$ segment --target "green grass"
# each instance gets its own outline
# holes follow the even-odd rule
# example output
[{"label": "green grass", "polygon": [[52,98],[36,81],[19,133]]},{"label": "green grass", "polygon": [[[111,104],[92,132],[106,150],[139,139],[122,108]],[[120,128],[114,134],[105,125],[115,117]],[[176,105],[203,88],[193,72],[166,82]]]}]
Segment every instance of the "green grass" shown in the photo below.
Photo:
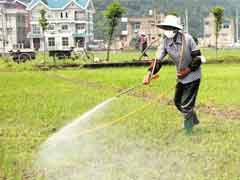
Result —
[{"label": "green grass", "polygon": [[107,97],[106,92],[102,92],[99,96],[97,90],[86,87],[82,89],[82,88],[73,84],[67,84],[64,82],[54,78],[50,78],[45,73],[31,72],[5,73],[1,73],[1,105],[0,111],[1,115],[0,122],[0,147],[2,154],[4,151],[4,159],[1,163],[0,170],[11,174],[6,176],[11,178],[15,172],[13,170],[14,165],[18,168],[26,168],[29,164],[33,154],[37,149],[38,145],[57,129],[80,114],[88,110],[96,104]]},{"label": "green grass", "polygon": [[[238,169],[240,157],[238,153],[239,140],[239,121],[221,121],[217,118],[210,117],[204,114],[199,113],[202,120],[202,125],[198,128],[196,128],[192,136],[186,136],[183,131],[180,130],[181,126],[181,116],[172,108],[159,105],[155,105],[145,109],[145,110],[127,119],[127,121],[107,129],[98,133],[100,137],[104,137],[105,143],[110,152],[119,149],[124,149],[120,152],[123,156],[123,162],[125,159],[125,154],[130,159],[139,153],[141,154],[145,167],[145,171],[136,173],[136,179],[146,179],[166,177],[170,179],[237,179],[240,175]],[[121,173],[123,174],[129,171],[135,171],[135,170],[130,161],[128,167]],[[151,171],[156,169],[150,165],[153,163],[157,163],[157,171],[153,177]],[[132,141],[137,148],[131,151],[131,145]],[[151,157],[151,153],[155,153],[155,157]],[[143,155],[138,151],[144,150]],[[111,133],[111,138],[109,138],[109,130]],[[122,151],[126,151],[127,153],[122,152]]]},{"label": "green grass", "polygon": [[[29,61],[25,63],[17,64],[11,60],[11,56],[6,59],[2,61],[0,61],[0,70],[4,70],[8,69],[14,71],[35,70],[37,70],[36,66],[40,65],[44,65],[47,67],[53,65],[58,66],[66,64],[76,64],[80,65],[86,63],[81,59],[80,59],[73,61],[72,59],[58,60],[54,61],[53,58],[47,56],[46,60],[44,63],[43,57],[43,53],[38,53],[37,56],[36,60],[32,61]],[[211,49],[209,48],[207,49],[202,49],[202,53],[206,58],[208,63],[214,63],[218,62],[223,63],[239,63],[240,61],[240,49],[219,49],[218,52],[218,57],[216,61],[215,53],[215,49]],[[110,53],[110,62],[118,62],[127,61],[138,60],[141,55],[141,52],[137,50],[127,50],[123,51],[114,51]],[[94,54],[95,59],[105,60],[106,56],[106,52],[90,52]],[[150,49],[148,53],[149,57],[150,60],[155,58],[156,50],[155,50]],[[170,59],[167,56],[166,59]]]},{"label": "green grass", "polygon": [[204,49],[202,49],[202,52],[205,57],[206,55],[206,58],[208,62],[215,61],[224,61],[226,63],[239,62],[240,60],[240,49],[219,49],[218,52],[218,56],[216,60],[215,49],[207,48]]},{"label": "green grass", "polygon": [[[104,100],[115,95],[121,89],[132,87],[142,82],[143,77],[146,72],[146,68],[136,68],[98,69],[92,70],[86,69],[43,72],[39,71],[27,71],[16,66],[15,72],[0,72],[0,79],[1,83],[0,90],[1,103],[0,110],[0,176],[10,179],[22,179],[29,170],[34,157],[41,143],[57,130],[72,120]],[[127,148],[136,143],[147,152],[157,153],[158,157],[149,160],[150,165],[152,160],[162,162],[161,171],[154,172],[149,169],[139,172],[134,179],[147,179],[165,177],[183,179],[217,179],[238,179],[240,175],[238,168],[240,164],[239,146],[240,118],[232,120],[199,111],[202,122],[200,126],[196,128],[191,136],[187,136],[181,129],[182,118],[173,106],[154,103],[140,112],[129,117],[124,121],[95,133],[103,137],[108,150],[113,153],[116,149],[122,149],[119,154],[129,152],[129,159],[135,155]],[[240,77],[240,64],[219,65],[203,65],[203,77],[199,93],[198,103],[207,106],[213,106],[222,110],[229,108],[238,110],[240,106],[240,98],[239,94],[240,86],[237,77]],[[160,79],[152,82],[151,86],[139,88],[136,92],[144,96],[148,94],[156,98],[162,94],[169,99],[173,97],[175,81],[175,67],[167,66],[160,71]],[[105,118],[92,121],[92,127],[109,122],[147,103],[144,99],[133,96],[123,96],[113,103],[109,108],[110,115]],[[112,172],[125,180],[124,173]],[[9,70],[3,62],[2,67]],[[124,172],[131,173],[127,167]],[[110,176],[105,179],[116,179]],[[55,74],[63,76],[58,78]]]},{"label": "green grass", "polygon": [[[201,50],[203,55],[206,57],[208,63],[215,61],[215,62],[218,61],[222,62],[223,61],[226,63],[239,62],[240,60],[240,49],[219,49],[218,52],[218,58],[216,59],[215,53],[215,49],[209,48],[205,48]],[[113,52],[110,55],[112,61],[121,61],[126,60],[124,61],[131,60],[138,60],[141,55],[140,51],[135,50],[133,51],[127,51],[119,52],[121,51]],[[149,50],[148,56],[149,54],[149,59],[153,59],[155,58],[156,50]],[[100,59],[104,59],[106,53],[101,52],[99,53],[95,53],[95,56],[99,57]],[[165,57],[168,59],[169,59],[169,57]]]},{"label": "green grass", "polygon": [[[215,54],[215,49],[209,48],[204,48],[200,51],[202,51],[202,53],[206,58],[208,63],[215,61],[216,62],[220,62],[224,61],[226,63],[230,62],[228,63],[239,62],[240,60],[240,49],[219,49],[218,51],[218,55],[217,60]],[[126,50],[122,52],[120,51],[111,52],[110,55],[110,57],[111,61],[116,62],[121,61],[138,60],[141,55],[141,52],[137,50],[129,51]],[[101,59],[105,59],[106,56],[106,52],[94,52],[95,56]],[[153,59],[155,58],[156,50],[152,50],[152,49],[148,51],[149,59]],[[165,57],[168,59],[169,59],[169,57]]]},{"label": "green grass", "polygon": [[[239,76],[240,68],[239,64],[227,64],[223,65],[220,64],[216,65],[202,65],[203,74],[201,86],[201,90],[199,96],[200,103],[208,104],[211,103],[219,105],[240,105],[240,95],[239,97],[238,92],[233,89],[239,89],[240,85],[237,78]],[[74,73],[71,71],[59,71],[58,73],[66,76],[71,79],[80,80],[84,80],[96,82],[103,84],[107,87],[123,88],[127,88],[132,87],[141,83],[146,72],[146,68],[109,68],[107,69],[83,69]],[[152,83],[150,88],[145,86],[145,91],[149,90],[152,91],[157,95],[164,94],[170,97],[173,95],[175,83],[175,67],[167,66],[162,68],[159,74],[160,75],[160,79]]]}]

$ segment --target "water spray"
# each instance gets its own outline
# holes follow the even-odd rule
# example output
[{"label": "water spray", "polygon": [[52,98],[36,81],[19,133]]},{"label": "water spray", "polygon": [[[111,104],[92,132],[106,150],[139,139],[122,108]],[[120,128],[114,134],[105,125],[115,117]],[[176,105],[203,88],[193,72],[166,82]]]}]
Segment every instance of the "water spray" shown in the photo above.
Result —
[{"label": "water spray", "polygon": [[[92,178],[101,180],[106,179],[105,175],[109,174],[108,165],[115,167],[115,159],[119,159],[118,154],[109,154],[104,148],[108,147],[98,139],[98,135],[93,132],[100,131],[112,126],[117,123],[128,120],[130,116],[145,109],[150,106],[153,102],[144,103],[144,105],[129,112],[120,117],[114,118],[114,120],[105,122],[93,127],[91,126],[90,121],[97,117],[101,117],[100,114],[107,110],[112,101],[144,85],[143,83],[140,83],[135,86],[124,90],[115,96],[104,101],[79,117],[73,120],[73,122],[62,128],[62,129],[55,133],[46,141],[41,145],[37,158],[34,165],[34,170],[42,172],[46,180],[58,179],[65,180],[70,179],[75,180]],[[153,68],[150,74],[150,80],[157,78],[159,76],[153,75],[157,60],[156,57],[153,63]],[[122,166],[127,170],[130,163],[129,159],[126,155],[122,157],[126,157]],[[136,149],[133,141],[132,143],[132,148]],[[143,153],[139,153],[139,157],[143,157]],[[137,152],[134,149],[134,154]],[[132,167],[135,167],[134,163]],[[117,168],[113,168],[115,171]],[[136,174],[140,174],[137,171]],[[139,158],[140,161],[142,158]]]}]

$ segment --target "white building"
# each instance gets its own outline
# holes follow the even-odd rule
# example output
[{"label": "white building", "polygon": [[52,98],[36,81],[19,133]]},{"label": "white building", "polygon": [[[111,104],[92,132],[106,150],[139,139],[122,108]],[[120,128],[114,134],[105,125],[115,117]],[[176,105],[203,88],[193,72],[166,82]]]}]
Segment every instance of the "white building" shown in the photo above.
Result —
[{"label": "white building", "polygon": [[93,32],[93,15],[95,11],[92,0],[32,0],[29,5],[28,9],[30,14],[30,21],[31,27],[28,36],[30,39],[31,47],[35,49],[43,50],[44,44],[43,34],[39,24],[40,10],[44,9],[46,12],[46,17],[49,23],[48,28],[45,32],[46,46],[47,50],[59,50],[68,49],[71,47],[86,47],[87,43],[94,39]]},{"label": "white building", "polygon": [[19,48],[25,48],[30,47],[29,42],[26,38],[29,25],[28,22],[28,14],[27,9],[26,11],[27,6],[26,4],[18,0],[0,0],[0,53],[4,52],[8,52],[8,51],[18,47]]},{"label": "white building", "polygon": [[[218,40],[218,47],[222,48],[227,47],[232,47],[235,41],[235,28],[234,19],[232,18],[224,18],[224,19],[221,30],[220,29]],[[208,17],[204,18],[204,36],[203,40],[202,45],[206,47],[215,47],[216,45],[215,26],[215,22],[213,14],[210,14]]]}]

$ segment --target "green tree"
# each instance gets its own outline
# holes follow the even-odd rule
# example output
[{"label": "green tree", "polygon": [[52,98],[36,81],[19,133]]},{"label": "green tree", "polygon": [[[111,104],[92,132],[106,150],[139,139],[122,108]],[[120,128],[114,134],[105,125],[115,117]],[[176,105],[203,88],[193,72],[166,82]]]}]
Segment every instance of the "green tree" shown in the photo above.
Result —
[{"label": "green tree", "polygon": [[219,33],[222,27],[224,12],[224,8],[220,6],[216,6],[212,8],[211,12],[213,13],[215,20],[215,44],[216,54],[216,58],[217,60],[218,46],[218,41]]},{"label": "green tree", "polygon": [[168,11],[168,12],[164,14],[167,15],[172,15],[178,17],[179,17],[179,15],[176,11],[170,10],[172,11]]},{"label": "green tree", "polygon": [[108,29],[107,30],[108,38],[107,51],[107,55],[106,60],[109,61],[110,49],[112,43],[113,35],[115,31],[120,19],[125,12],[126,11],[125,8],[123,8],[119,2],[115,1],[113,2],[107,6],[107,8],[103,13],[104,17],[106,18],[107,22]]},{"label": "green tree", "polygon": [[44,64],[46,61],[46,43],[45,36],[45,32],[48,26],[48,20],[46,18],[46,11],[43,9],[41,9],[40,12],[41,17],[39,19],[39,23],[42,29],[43,35],[44,50]]},{"label": "green tree", "polygon": [[191,34],[193,38],[197,45],[199,44],[199,42],[197,34],[195,32]]}]

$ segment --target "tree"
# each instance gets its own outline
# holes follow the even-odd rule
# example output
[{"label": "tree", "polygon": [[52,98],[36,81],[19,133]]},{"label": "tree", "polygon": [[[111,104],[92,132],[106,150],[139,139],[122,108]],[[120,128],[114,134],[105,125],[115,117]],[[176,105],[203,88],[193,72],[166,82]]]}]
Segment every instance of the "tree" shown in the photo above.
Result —
[{"label": "tree", "polygon": [[197,35],[197,32],[196,34],[195,32],[191,34],[193,38],[193,39],[196,43],[198,46],[199,42]]},{"label": "tree", "polygon": [[172,15],[178,17],[179,17],[179,15],[176,11],[170,10],[172,11],[168,11],[168,12],[164,14],[167,15]]},{"label": "tree", "polygon": [[215,20],[215,39],[216,37],[215,41],[216,57],[217,60],[218,43],[218,41],[219,33],[222,27],[224,12],[224,8],[220,6],[216,6],[212,8],[211,12],[213,13]]},{"label": "tree", "polygon": [[48,20],[46,18],[46,11],[43,9],[41,9],[40,12],[41,17],[39,19],[39,23],[42,29],[43,35],[44,50],[44,64],[46,61],[46,47],[45,32],[48,26]]},{"label": "tree", "polygon": [[108,5],[106,10],[103,13],[104,17],[107,19],[107,24],[108,28],[107,30],[108,38],[107,51],[107,55],[106,60],[109,61],[110,48],[112,43],[113,35],[120,19],[125,12],[125,8],[123,8],[119,2],[115,1]]}]

